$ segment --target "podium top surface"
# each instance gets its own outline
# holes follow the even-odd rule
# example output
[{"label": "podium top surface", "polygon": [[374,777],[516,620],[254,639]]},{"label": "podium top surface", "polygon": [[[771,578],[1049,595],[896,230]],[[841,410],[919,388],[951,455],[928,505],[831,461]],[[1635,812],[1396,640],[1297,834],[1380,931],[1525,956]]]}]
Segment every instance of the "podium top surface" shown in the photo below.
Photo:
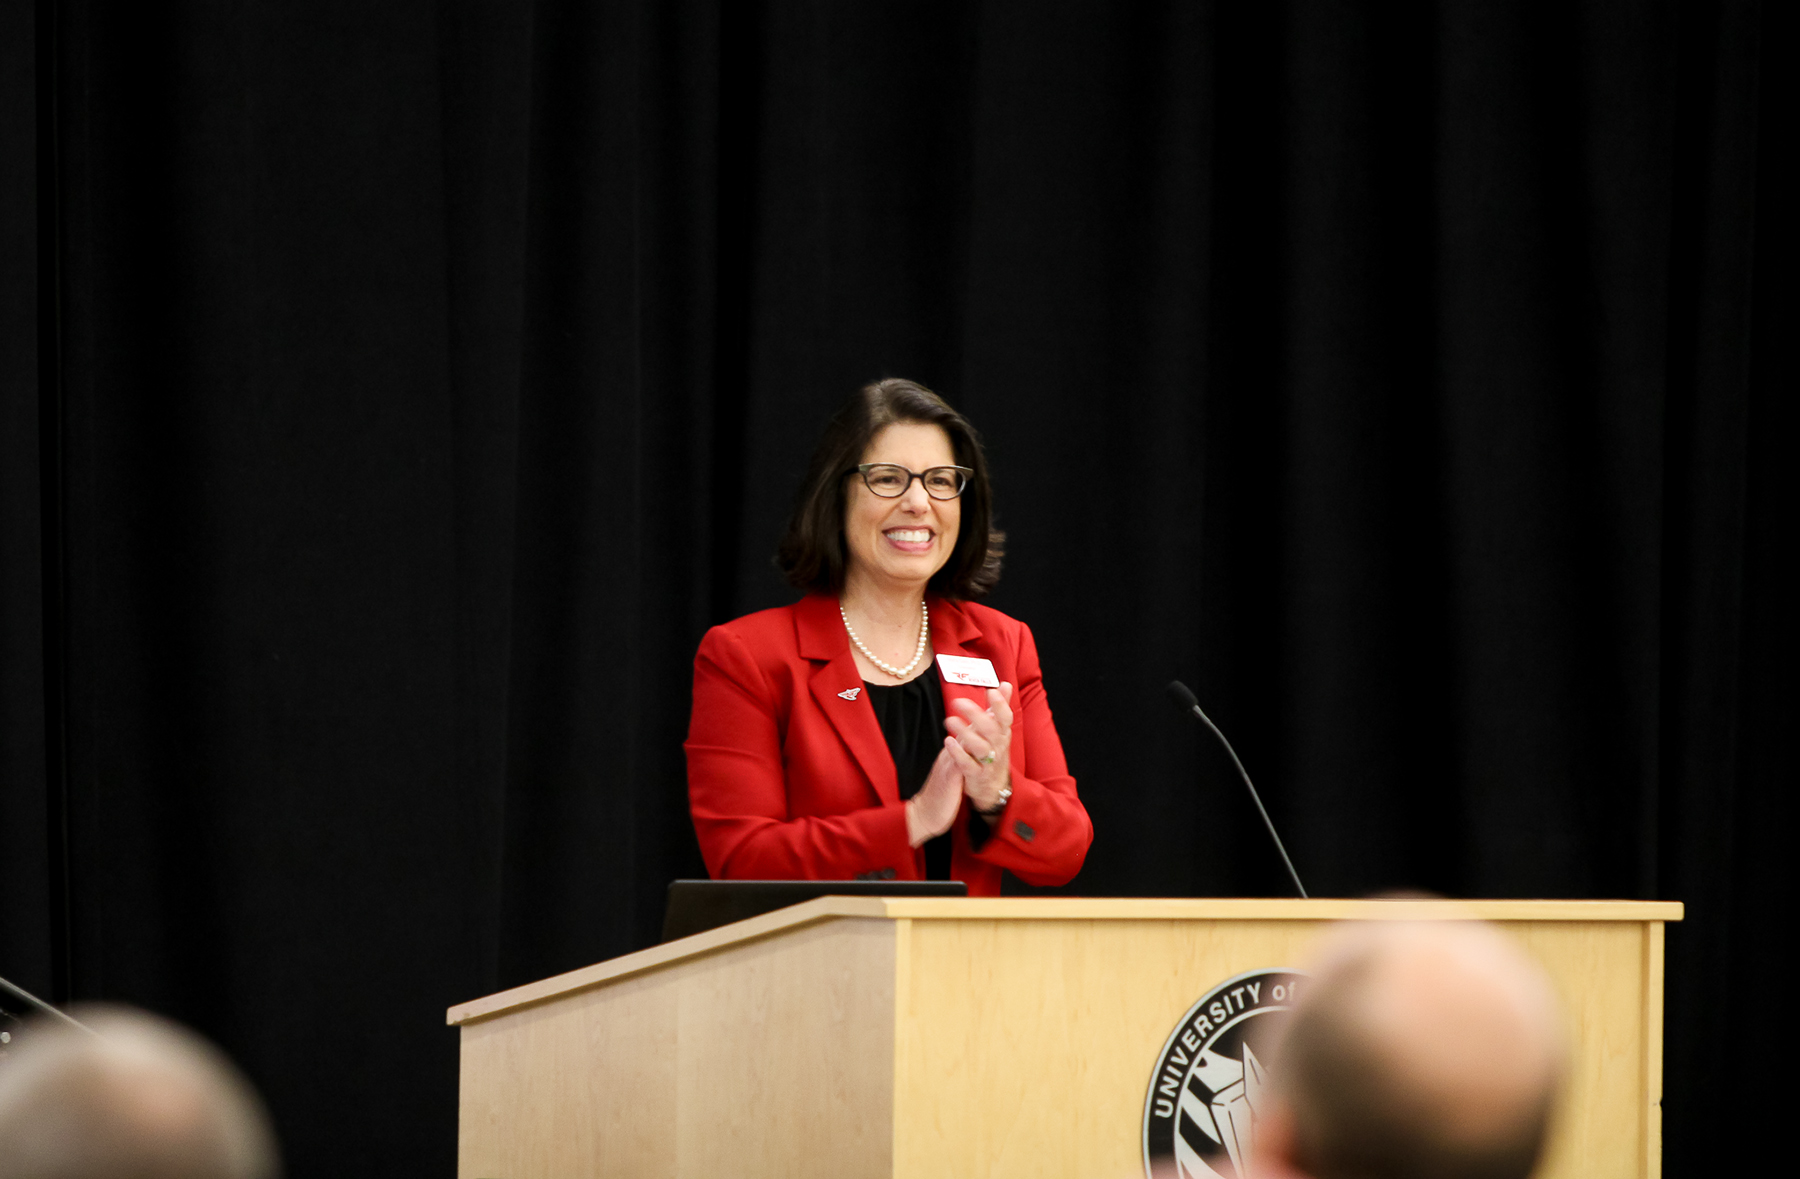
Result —
[{"label": "podium top surface", "polygon": [[843,918],[888,920],[1199,921],[1484,920],[1494,922],[1664,922],[1683,920],[1683,904],[1663,901],[1342,899],[986,898],[902,898],[827,896],[457,1005],[447,1010],[448,1025],[474,1023],[630,976],[814,923]]}]

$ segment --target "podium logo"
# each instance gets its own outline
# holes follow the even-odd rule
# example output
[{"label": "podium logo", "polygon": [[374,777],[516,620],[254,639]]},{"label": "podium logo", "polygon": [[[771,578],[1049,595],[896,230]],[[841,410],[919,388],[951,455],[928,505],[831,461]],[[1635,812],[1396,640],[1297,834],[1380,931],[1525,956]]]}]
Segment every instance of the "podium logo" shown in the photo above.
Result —
[{"label": "podium logo", "polygon": [[1217,985],[1192,1006],[1169,1037],[1157,1061],[1146,1098],[1143,1125],[1143,1149],[1147,1177],[1159,1166],[1164,1177],[1172,1160],[1176,1179],[1249,1179],[1246,1162],[1253,1150],[1256,1123],[1268,1083],[1264,1062],[1272,1057],[1276,1037],[1308,976],[1293,969],[1268,968],[1240,974]]}]

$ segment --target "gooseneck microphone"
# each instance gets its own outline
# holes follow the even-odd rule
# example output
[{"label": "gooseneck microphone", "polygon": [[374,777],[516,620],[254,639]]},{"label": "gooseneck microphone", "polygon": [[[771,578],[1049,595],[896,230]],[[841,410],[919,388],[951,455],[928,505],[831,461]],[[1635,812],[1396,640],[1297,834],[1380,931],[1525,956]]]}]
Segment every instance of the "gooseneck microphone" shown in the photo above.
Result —
[{"label": "gooseneck microphone", "polygon": [[1272,839],[1301,898],[1309,897],[1262,802],[1237,754],[1222,732],[1202,710],[1193,692],[1181,681],[1172,681],[1167,686],[1168,695],[1186,712],[1190,712],[1211,731],[1229,754],[1253,801]]},{"label": "gooseneck microphone", "polygon": [[19,986],[0,977],[0,994],[13,1000],[33,1013],[41,1015],[85,1031],[92,1031],[83,1024]]}]

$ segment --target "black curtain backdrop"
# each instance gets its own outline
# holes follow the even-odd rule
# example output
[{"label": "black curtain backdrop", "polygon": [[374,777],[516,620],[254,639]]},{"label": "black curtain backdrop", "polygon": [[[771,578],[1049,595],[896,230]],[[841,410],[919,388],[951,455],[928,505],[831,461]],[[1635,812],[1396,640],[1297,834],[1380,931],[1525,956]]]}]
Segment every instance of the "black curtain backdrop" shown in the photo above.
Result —
[{"label": "black curtain backdrop", "polygon": [[708,624],[789,599],[768,556],[822,419],[860,382],[892,373],[939,387],[986,432],[1011,555],[995,604],[1034,626],[1064,741],[1099,834],[1074,894],[1281,895],[1285,881],[1222,755],[1167,707],[1161,685],[1184,677],[1240,748],[1316,895],[1421,887],[1461,897],[1667,897],[1689,906],[1670,938],[1665,1119],[1669,1174],[1748,1166],[1787,1091],[1776,951],[1787,918],[1799,582],[1786,558],[1800,496],[1790,337],[1796,320],[1794,6],[1739,3],[1416,4],[537,3],[3,3],[0,27],[0,973],[58,998],[129,1000],[198,1024],[239,1058],[271,1099],[294,1175],[450,1174],[455,1150],[453,1003],[652,942],[669,878],[699,873],[680,760],[693,647]]}]

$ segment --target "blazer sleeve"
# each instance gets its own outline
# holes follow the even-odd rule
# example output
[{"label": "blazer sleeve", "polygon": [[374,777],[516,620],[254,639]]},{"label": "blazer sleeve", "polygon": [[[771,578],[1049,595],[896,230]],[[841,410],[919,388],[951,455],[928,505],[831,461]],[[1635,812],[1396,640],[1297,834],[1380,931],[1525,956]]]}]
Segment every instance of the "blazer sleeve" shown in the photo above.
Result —
[{"label": "blazer sleeve", "polygon": [[915,875],[913,851],[908,842],[904,807],[863,806],[835,815],[790,816],[783,750],[782,686],[772,683],[742,637],[720,626],[706,634],[696,657],[692,712],[686,750],[691,815],[709,873],[716,879],[845,879],[886,870],[905,879]]},{"label": "blazer sleeve", "polygon": [[1046,697],[1035,642],[1028,627],[1018,624],[1022,633],[1017,658],[1014,728],[1023,731],[1024,759],[1012,762],[1011,797],[999,821],[975,855],[980,859],[1006,869],[1033,886],[1059,886],[1067,883],[1080,870],[1093,837],[1092,823],[1076,791]]}]

